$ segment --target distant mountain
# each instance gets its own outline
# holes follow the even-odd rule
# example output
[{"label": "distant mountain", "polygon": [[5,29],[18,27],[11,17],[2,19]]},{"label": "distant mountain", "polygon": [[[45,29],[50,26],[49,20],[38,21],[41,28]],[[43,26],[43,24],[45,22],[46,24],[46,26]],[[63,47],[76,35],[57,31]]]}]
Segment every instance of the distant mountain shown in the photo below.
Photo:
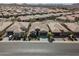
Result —
[{"label": "distant mountain", "polygon": [[73,3],[75,4],[71,4],[74,5],[79,6],[79,3]]},{"label": "distant mountain", "polygon": [[75,3],[71,5],[74,6],[72,7],[79,8],[79,3]]},{"label": "distant mountain", "polygon": [[42,3],[38,4],[33,4],[21,3],[23,4],[11,3],[13,4],[9,3],[11,4],[0,4],[1,7],[2,5],[5,6],[18,6],[31,7],[43,7],[54,8],[54,7],[61,8],[79,8],[79,3],[72,3],[74,4],[70,3],[72,4],[66,4],[68,3],[64,4],[65,3],[61,4],[62,3],[58,4],[56,3],[52,4],[54,3],[46,4],[40,4]]},{"label": "distant mountain", "polygon": [[79,8],[79,3],[75,4],[71,4],[73,3],[70,4],[66,4],[68,3],[64,4],[65,3],[61,4],[62,3],[58,4],[57,3],[51,4],[53,3],[47,4],[27,4],[25,3],[20,5],[25,6],[38,7],[46,7],[51,8],[55,7],[60,8]]}]

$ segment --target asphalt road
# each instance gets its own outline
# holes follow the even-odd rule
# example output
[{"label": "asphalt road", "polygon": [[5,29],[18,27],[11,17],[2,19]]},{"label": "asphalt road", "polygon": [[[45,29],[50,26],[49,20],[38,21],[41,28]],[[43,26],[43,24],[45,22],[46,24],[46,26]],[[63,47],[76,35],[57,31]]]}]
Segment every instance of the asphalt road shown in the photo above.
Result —
[{"label": "asphalt road", "polygon": [[54,56],[52,55],[57,56],[57,55],[60,56],[62,55],[63,57],[64,55],[68,56],[72,55],[70,56],[77,55],[79,56],[79,43],[55,43],[57,42],[51,43],[43,42],[39,43],[41,42],[0,42],[0,55],[5,55],[9,56],[7,55],[12,56],[27,56],[25,55],[32,56],[41,56],[39,55],[44,56],[42,55],[49,56]]}]

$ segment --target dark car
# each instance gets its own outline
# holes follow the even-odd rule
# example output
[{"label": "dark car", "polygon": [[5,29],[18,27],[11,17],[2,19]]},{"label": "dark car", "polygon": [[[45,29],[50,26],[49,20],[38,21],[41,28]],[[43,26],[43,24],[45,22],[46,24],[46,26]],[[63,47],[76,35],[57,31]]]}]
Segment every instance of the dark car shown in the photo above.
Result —
[{"label": "dark car", "polygon": [[7,32],[6,36],[9,37],[9,36],[14,34],[14,32],[12,31],[7,31]]}]

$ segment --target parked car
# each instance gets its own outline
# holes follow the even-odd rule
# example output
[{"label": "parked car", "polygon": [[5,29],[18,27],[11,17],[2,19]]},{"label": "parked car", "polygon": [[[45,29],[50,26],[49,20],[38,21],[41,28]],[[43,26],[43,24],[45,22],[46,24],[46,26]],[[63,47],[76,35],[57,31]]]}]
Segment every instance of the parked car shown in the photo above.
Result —
[{"label": "parked car", "polygon": [[12,40],[14,40],[14,36],[12,35],[9,36],[9,41]]}]

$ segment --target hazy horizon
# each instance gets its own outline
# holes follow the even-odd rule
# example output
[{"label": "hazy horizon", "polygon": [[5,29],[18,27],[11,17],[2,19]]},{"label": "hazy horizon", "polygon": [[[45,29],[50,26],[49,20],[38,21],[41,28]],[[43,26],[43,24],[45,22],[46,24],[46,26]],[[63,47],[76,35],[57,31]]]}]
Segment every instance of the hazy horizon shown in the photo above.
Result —
[{"label": "hazy horizon", "polygon": [[44,3],[44,4],[47,3],[63,3],[61,4],[66,3],[68,3],[66,4],[71,3],[78,3],[79,1],[79,0],[72,0],[74,1],[70,0],[0,0],[0,3],[26,3],[33,4]]},{"label": "hazy horizon", "polygon": [[39,4],[60,4],[69,5],[76,4],[74,3],[0,3],[1,4],[36,4],[34,5]]}]

